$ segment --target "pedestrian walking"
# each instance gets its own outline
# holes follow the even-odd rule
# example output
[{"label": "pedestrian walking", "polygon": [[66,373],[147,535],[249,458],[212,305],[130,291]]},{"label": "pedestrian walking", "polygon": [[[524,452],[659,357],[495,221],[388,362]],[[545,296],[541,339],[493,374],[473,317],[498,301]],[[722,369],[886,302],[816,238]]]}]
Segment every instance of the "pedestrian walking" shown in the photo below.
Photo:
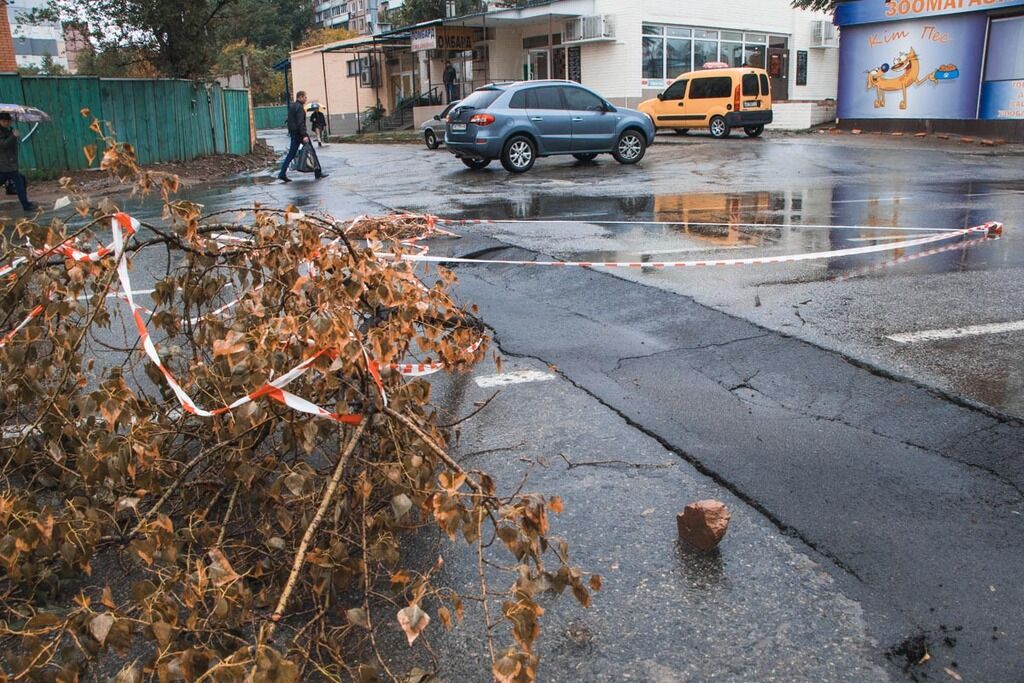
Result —
[{"label": "pedestrian walking", "polygon": [[[307,96],[304,91],[298,91],[294,102],[288,106],[287,127],[290,139],[289,149],[281,168],[278,178],[284,182],[291,182],[287,175],[287,171],[289,166],[295,158],[301,145],[309,143],[310,139],[307,131],[305,107]],[[327,177],[329,174],[322,173],[318,159],[315,174],[316,179]]]},{"label": "pedestrian walking", "polygon": [[24,211],[35,211],[39,207],[27,198],[27,185],[25,177],[19,170],[19,134],[13,127],[13,122],[11,114],[6,112],[0,112],[0,183],[12,182]]},{"label": "pedestrian walking", "polygon": [[314,102],[310,107],[312,113],[310,115],[310,126],[313,132],[313,136],[319,147],[323,147],[326,135],[327,123],[326,117],[320,109],[320,105]]},{"label": "pedestrian walking", "polygon": [[457,73],[450,61],[446,61],[443,76],[443,82],[445,87],[448,103],[451,104],[459,99],[458,82],[458,78]]}]

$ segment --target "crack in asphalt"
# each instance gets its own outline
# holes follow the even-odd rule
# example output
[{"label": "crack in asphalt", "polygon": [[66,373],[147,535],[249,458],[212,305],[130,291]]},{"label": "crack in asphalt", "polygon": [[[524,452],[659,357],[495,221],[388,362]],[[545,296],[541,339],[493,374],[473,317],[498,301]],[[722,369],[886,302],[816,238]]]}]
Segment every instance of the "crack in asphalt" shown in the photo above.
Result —
[{"label": "crack in asphalt", "polygon": [[867,583],[858,572],[836,555],[779,518],[763,504],[734,483],[715,470],[710,468],[697,457],[672,443],[668,439],[628,416],[622,411],[571,377],[552,363],[537,355],[510,351],[502,345],[500,336],[495,328],[482,321],[484,326],[491,330],[493,341],[502,354],[513,358],[530,359],[544,364],[555,374],[588,396],[620,418],[628,425],[660,444],[664,449],[686,462],[701,474],[707,477],[760,514],[783,535],[797,540],[817,554],[826,559],[839,569],[862,584]]},{"label": "crack in asphalt", "polygon": [[[745,341],[755,340],[769,336],[769,332],[756,335],[731,339],[726,341],[703,344],[695,346],[684,346],[674,347],[646,354],[619,358],[612,372],[621,370],[623,363],[631,361],[649,359],[660,355],[683,351],[696,351],[714,348],[719,348]],[[605,324],[598,321],[593,321],[600,324]]]}]

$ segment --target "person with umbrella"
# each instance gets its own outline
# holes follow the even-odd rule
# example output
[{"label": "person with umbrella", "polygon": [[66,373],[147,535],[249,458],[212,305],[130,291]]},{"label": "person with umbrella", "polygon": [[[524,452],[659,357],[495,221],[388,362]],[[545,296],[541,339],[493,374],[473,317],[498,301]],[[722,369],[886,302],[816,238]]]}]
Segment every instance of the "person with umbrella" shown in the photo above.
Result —
[{"label": "person with umbrella", "polygon": [[39,207],[28,199],[26,179],[19,171],[19,134],[13,127],[13,117],[9,111],[0,111],[0,183],[12,181],[23,210],[28,211],[35,211]]}]

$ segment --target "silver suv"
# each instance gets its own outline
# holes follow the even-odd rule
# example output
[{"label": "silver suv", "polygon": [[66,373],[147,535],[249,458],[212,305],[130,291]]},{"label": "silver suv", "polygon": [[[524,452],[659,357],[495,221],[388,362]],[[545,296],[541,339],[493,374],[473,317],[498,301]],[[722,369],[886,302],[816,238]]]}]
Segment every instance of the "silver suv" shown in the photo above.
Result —
[{"label": "silver suv", "polygon": [[506,170],[513,173],[528,172],[539,156],[570,155],[587,162],[602,153],[610,153],[621,164],[635,164],[641,160],[655,136],[655,126],[649,117],[637,111],[615,107],[597,94],[572,81],[527,81],[508,84],[491,84],[478,89],[452,109],[447,118],[445,142],[448,149],[468,167],[475,170],[485,168],[493,159],[499,159]]}]

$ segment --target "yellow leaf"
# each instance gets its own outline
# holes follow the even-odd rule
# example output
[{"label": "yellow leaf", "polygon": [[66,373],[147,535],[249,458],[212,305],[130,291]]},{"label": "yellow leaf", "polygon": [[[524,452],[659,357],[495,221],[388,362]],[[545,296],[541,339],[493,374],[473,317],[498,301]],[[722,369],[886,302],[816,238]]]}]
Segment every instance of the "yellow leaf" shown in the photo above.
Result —
[{"label": "yellow leaf", "polygon": [[87,145],[83,147],[83,152],[87,160],[87,165],[91,167],[97,155],[97,145]]},{"label": "yellow leaf", "polygon": [[559,496],[555,496],[550,499],[549,504],[550,509],[557,514],[561,514],[564,509],[563,501]]},{"label": "yellow leaf", "polygon": [[944,672],[952,678],[959,683],[963,681],[962,677],[958,673],[947,667],[944,667]]}]

